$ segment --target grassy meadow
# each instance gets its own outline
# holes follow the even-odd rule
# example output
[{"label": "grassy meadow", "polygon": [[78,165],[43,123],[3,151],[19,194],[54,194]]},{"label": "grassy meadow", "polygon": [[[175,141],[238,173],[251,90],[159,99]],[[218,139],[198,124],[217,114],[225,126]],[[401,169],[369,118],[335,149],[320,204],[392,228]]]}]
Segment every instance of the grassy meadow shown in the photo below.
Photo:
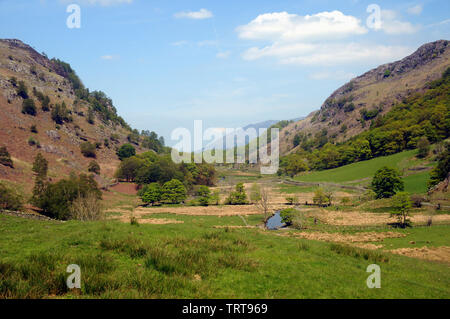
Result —
[{"label": "grassy meadow", "polygon": [[[254,228],[237,229],[231,228],[212,228],[221,225],[243,225],[240,217],[190,216],[163,216],[158,217],[182,219],[184,224],[158,225],[134,225],[112,221],[84,223],[75,221],[65,222],[51,222],[35,221],[0,215],[0,253],[0,297],[7,298],[247,298],[450,298],[450,279],[448,265],[420,260],[392,254],[349,247],[344,249],[330,243],[277,236],[277,233]],[[387,242],[397,248],[408,246],[410,240],[429,241],[437,245],[448,243],[446,236],[450,230],[448,225],[407,230],[408,236],[404,238],[391,238]],[[82,274],[82,291],[68,291],[65,285],[66,267],[70,264],[79,264]],[[366,285],[366,267],[373,263],[380,264],[382,271],[382,289],[368,289]],[[254,216],[247,222],[254,224],[260,223],[261,216]]]}]

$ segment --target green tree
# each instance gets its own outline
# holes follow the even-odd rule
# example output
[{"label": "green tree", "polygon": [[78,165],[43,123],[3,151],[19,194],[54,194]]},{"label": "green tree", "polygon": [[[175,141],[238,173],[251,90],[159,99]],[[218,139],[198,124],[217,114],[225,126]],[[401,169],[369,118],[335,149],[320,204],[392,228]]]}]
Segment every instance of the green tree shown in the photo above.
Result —
[{"label": "green tree", "polygon": [[235,188],[235,191],[231,192],[229,196],[226,201],[226,204],[231,205],[244,205],[248,204],[247,195],[245,191],[244,184],[242,183],[238,183]]},{"label": "green tree", "polygon": [[406,192],[400,192],[393,196],[392,199],[392,205],[395,211],[391,213],[391,216],[393,216],[397,217],[400,226],[403,227],[410,226],[410,220],[408,219],[409,215],[409,211],[412,207],[412,203],[410,199],[410,195]]},{"label": "green tree", "polygon": [[157,183],[153,183],[145,186],[141,198],[144,203],[153,205],[156,203],[160,202],[161,198],[162,192],[161,186]]},{"label": "green tree", "polygon": [[167,203],[176,204],[178,204],[182,202],[186,199],[187,194],[185,186],[180,181],[176,179],[172,179],[172,180],[167,182],[163,185],[162,190],[161,200]]},{"label": "green tree", "polygon": [[0,164],[6,166],[13,168],[14,168],[13,162],[11,158],[10,154],[5,146],[1,147],[0,148]]},{"label": "green tree", "polygon": [[286,224],[286,226],[288,226],[292,225],[294,216],[297,211],[293,208],[289,208],[282,210],[280,213],[280,215],[282,222]]},{"label": "green tree", "polygon": [[136,155],[136,149],[131,144],[127,143],[122,145],[117,152],[117,156],[118,156],[120,160],[125,160],[123,159],[129,158]]},{"label": "green tree", "polygon": [[424,158],[428,156],[430,149],[430,144],[427,138],[427,137],[423,136],[425,137],[420,138],[417,143],[418,152],[417,157],[422,158]]},{"label": "green tree", "polygon": [[88,171],[95,174],[99,175],[101,170],[99,164],[94,160],[90,162],[88,167]]},{"label": "green tree", "polygon": [[378,198],[389,198],[396,194],[396,192],[404,190],[404,183],[397,169],[391,168],[384,166],[376,172],[371,185],[373,190],[376,194]]},{"label": "green tree", "polygon": [[124,179],[128,182],[136,181],[138,174],[139,170],[143,167],[144,163],[144,161],[136,157],[131,157],[123,160],[120,164],[118,169],[116,173],[116,177],[120,179]]},{"label": "green tree", "polygon": [[200,198],[198,199],[201,206],[208,206],[210,202],[211,198],[211,193],[210,188],[204,185],[201,185],[197,190],[197,196]]}]

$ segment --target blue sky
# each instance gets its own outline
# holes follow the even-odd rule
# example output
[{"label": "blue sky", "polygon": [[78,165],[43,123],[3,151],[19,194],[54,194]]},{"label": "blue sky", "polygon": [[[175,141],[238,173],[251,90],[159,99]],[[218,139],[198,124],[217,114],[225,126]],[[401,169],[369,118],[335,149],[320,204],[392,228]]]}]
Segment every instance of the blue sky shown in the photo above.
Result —
[{"label": "blue sky", "polygon": [[[450,39],[450,0],[398,1],[347,1],[293,0],[204,1],[102,0],[0,0],[0,38],[17,38],[29,44],[39,51],[69,62],[90,89],[102,90],[111,97],[120,114],[135,128],[153,130],[165,136],[170,145],[170,132],[177,127],[192,128],[194,119],[204,120],[204,127],[236,127],[271,119],[288,119],[304,116],[317,109],[332,92],[353,77],[381,64],[397,60],[411,53],[424,43],[441,39]],[[81,10],[81,29],[69,29],[66,25],[68,4],[79,3]],[[369,4],[376,4],[381,10],[379,24],[367,24],[367,20],[373,12],[366,12]]]}]

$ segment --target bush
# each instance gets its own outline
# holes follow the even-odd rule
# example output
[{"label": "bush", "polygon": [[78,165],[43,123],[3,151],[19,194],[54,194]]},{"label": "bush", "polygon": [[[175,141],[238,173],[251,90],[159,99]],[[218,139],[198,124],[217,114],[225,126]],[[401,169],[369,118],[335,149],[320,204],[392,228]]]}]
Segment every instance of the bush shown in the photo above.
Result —
[{"label": "bush", "polygon": [[85,142],[80,145],[80,147],[81,153],[86,157],[96,158],[96,149],[95,145],[89,142]]},{"label": "bush", "polygon": [[117,152],[117,156],[118,156],[120,160],[125,160],[123,159],[129,158],[136,155],[136,151],[134,147],[130,144],[123,144]]},{"label": "bush", "polygon": [[25,99],[23,102],[22,109],[22,113],[34,116],[37,114],[37,110],[34,101],[31,99]]},{"label": "bush", "polygon": [[31,136],[28,140],[28,144],[31,146],[35,146],[39,148],[40,148],[40,142],[34,138],[32,137]]},{"label": "bush", "polygon": [[18,96],[22,97],[24,99],[28,99],[29,97],[27,88],[24,82],[23,81],[19,81],[17,87],[16,91]]},{"label": "bush", "polygon": [[287,197],[285,198],[286,200],[288,205],[291,205],[298,204],[298,199],[295,197]]},{"label": "bush", "polygon": [[100,167],[98,163],[94,160],[90,162],[88,167],[88,171],[95,174],[99,175],[100,173]]},{"label": "bush", "polygon": [[404,189],[404,185],[403,181],[400,176],[398,170],[384,166],[376,172],[374,177],[372,181],[372,189],[376,194],[378,199],[381,198],[389,198],[396,194],[397,191],[401,191]]},{"label": "bush", "polygon": [[163,185],[162,190],[161,200],[164,202],[174,204],[178,204],[184,201],[185,200],[187,195],[185,186],[178,180],[176,179],[172,179],[172,180],[167,182]]},{"label": "bush", "polygon": [[22,197],[16,193],[16,192],[11,189],[0,183],[0,209],[6,210],[17,211],[21,209],[23,204]]},{"label": "bush", "polygon": [[9,168],[14,168],[13,162],[9,153],[6,147],[0,147],[0,164],[6,166],[11,167]]},{"label": "bush", "polygon": [[225,204],[230,205],[244,205],[248,204],[247,196],[245,190],[243,183],[238,183],[236,186],[235,191],[231,192],[228,198],[226,199]]}]

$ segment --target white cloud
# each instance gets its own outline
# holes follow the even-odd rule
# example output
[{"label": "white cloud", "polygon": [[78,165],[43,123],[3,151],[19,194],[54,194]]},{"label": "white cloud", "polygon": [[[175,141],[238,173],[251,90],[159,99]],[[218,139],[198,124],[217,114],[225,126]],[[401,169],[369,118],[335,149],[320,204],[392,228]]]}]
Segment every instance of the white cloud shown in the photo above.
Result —
[{"label": "white cloud", "polygon": [[202,8],[198,11],[188,11],[175,13],[174,16],[175,18],[179,18],[198,19],[206,19],[211,18],[213,17],[213,13],[211,11]]},{"label": "white cloud", "polygon": [[225,59],[229,57],[231,54],[231,52],[229,51],[224,51],[222,52],[218,52],[216,55],[217,58]]},{"label": "white cloud", "polygon": [[100,59],[108,61],[115,60],[119,58],[119,56],[115,55],[105,55],[100,57],[102,58]]},{"label": "white cloud", "polygon": [[130,4],[134,1],[132,0],[60,0],[64,3],[78,3],[84,5],[92,5],[109,6],[123,4]]},{"label": "white cloud", "polygon": [[260,15],[252,21],[246,25],[240,26],[236,29],[240,38],[244,39],[259,40],[298,41],[299,40],[316,40],[334,38],[342,38],[351,35],[365,34],[369,31],[361,25],[361,21],[353,16],[345,15],[339,11],[333,11],[331,12],[323,12],[312,15],[301,16],[284,12],[269,13]]},{"label": "white cloud", "polygon": [[416,15],[420,15],[422,13],[423,9],[422,5],[419,4],[419,5],[414,6],[407,9],[407,11],[409,14]]},{"label": "white cloud", "polygon": [[[292,14],[286,12],[262,14],[246,25],[236,28],[240,39],[257,40],[268,42],[265,46],[254,46],[246,50],[242,55],[243,59],[251,61],[263,58],[273,58],[281,64],[306,65],[324,65],[329,66],[359,63],[386,63],[401,58],[412,52],[409,48],[400,46],[391,46],[359,43],[353,39],[357,36],[366,34],[368,31],[355,16],[346,15],[339,11],[332,11],[303,16]],[[410,33],[414,32],[418,29],[407,22],[398,21],[395,11],[382,11],[382,28],[384,32],[391,34]],[[315,78],[326,77],[333,77],[340,76],[345,77],[349,75],[317,74]],[[342,39],[352,36],[352,42],[346,42]]]},{"label": "white cloud", "polygon": [[404,22],[399,20],[396,12],[391,10],[381,10],[381,29],[386,33],[391,35],[408,34],[412,34],[418,31],[420,28],[419,26],[415,26],[408,22]]},{"label": "white cloud", "polygon": [[173,46],[184,46],[189,44],[188,41],[184,40],[180,40],[182,41],[177,41],[170,44]]},{"label": "white cloud", "polygon": [[402,58],[413,52],[409,48],[398,46],[370,45],[355,43],[332,43],[310,44],[302,44],[276,43],[271,46],[268,46],[261,49],[254,47],[244,52],[242,56],[246,60],[254,60],[266,57],[276,57],[281,64],[310,65],[317,65],[315,66],[325,65],[330,66],[344,64],[351,64],[364,62],[374,63],[372,62],[385,63]]}]

